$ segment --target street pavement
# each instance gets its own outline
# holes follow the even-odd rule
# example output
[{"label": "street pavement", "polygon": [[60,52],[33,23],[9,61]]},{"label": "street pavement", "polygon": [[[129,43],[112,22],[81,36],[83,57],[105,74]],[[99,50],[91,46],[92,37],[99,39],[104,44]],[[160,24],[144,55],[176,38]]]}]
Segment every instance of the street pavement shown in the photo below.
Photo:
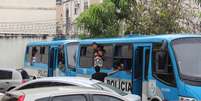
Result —
[{"label": "street pavement", "polygon": [[2,93],[0,93],[0,101],[1,101],[1,99],[4,94]]}]

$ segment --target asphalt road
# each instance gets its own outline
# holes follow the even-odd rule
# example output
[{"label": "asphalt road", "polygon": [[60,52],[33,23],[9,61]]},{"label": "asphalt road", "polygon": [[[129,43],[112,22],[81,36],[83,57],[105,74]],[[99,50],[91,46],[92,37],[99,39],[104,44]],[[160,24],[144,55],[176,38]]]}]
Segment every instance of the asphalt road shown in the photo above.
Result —
[{"label": "asphalt road", "polygon": [[2,93],[0,93],[0,101],[1,101],[1,99],[4,94]]}]

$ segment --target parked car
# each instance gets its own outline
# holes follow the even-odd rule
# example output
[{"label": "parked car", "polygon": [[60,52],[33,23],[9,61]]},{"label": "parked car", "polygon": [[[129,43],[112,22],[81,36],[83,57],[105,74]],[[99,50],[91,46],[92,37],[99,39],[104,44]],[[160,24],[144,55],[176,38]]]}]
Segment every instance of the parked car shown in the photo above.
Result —
[{"label": "parked car", "polygon": [[15,70],[17,69],[7,68],[0,68],[0,92],[4,92],[12,89],[21,84],[26,82],[28,79],[29,81],[29,77],[26,71],[22,69],[19,69]]},{"label": "parked car", "polygon": [[82,87],[73,86],[69,86],[65,87],[49,87],[37,88],[21,90],[9,92],[4,95],[1,101],[128,101],[128,100],[121,96],[115,93],[112,93],[107,91],[101,90]]},{"label": "parked car", "polygon": [[92,80],[88,78],[80,77],[46,77],[42,78],[30,81],[23,84],[13,89],[12,91],[17,90],[21,90],[33,88],[45,87],[56,86],[74,86],[87,87],[94,88],[98,89],[105,90],[115,93],[122,96],[130,101],[139,101],[141,100],[140,96],[126,93],[117,88],[116,88],[112,86],[96,80]]}]

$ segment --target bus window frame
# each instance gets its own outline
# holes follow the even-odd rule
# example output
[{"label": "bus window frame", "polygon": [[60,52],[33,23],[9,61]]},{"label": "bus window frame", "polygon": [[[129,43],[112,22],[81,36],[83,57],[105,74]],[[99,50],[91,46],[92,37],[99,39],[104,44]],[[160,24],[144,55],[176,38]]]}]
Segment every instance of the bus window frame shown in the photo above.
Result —
[{"label": "bus window frame", "polygon": [[[107,72],[111,72],[113,68],[115,63],[114,62],[115,58],[114,56],[115,54],[114,55],[115,50],[115,46],[120,45],[130,45],[131,47],[130,51],[131,49],[131,54],[132,56],[130,57],[131,61],[131,67],[130,71],[132,72],[133,63],[133,53],[134,55],[133,50],[133,43],[129,42],[125,42],[113,43],[107,42],[109,43],[97,43],[98,45],[105,46],[111,46],[112,48],[112,64],[111,65],[113,66],[109,67],[105,67],[101,69],[108,70],[110,70]],[[86,66],[88,67],[81,66],[81,60],[80,62],[81,58],[80,59],[81,55],[81,48],[84,47],[89,47],[93,44],[80,44],[79,48],[78,49],[79,53],[78,51],[78,61],[77,59],[78,64],[77,62],[78,66],[76,66],[82,69],[89,69],[93,68],[93,64],[92,62],[92,66]],[[118,58],[120,58],[119,56]],[[122,58],[124,58],[123,56]]]},{"label": "bus window frame", "polygon": [[172,42],[168,43],[170,44],[170,50],[172,54],[171,54],[174,59],[173,62],[175,64],[173,64],[175,68],[174,67],[175,71],[174,70],[176,77],[175,76],[176,81],[180,80],[178,81],[183,81],[187,84],[189,84],[195,86],[200,86],[200,83],[197,83],[197,82],[185,79],[184,80],[184,75],[182,75],[181,70],[179,67],[178,61],[173,45],[174,45],[174,41],[177,40],[186,39],[197,38],[201,38],[199,37],[184,37],[182,38],[178,38],[170,41]]},{"label": "bus window frame", "polygon": [[[92,65],[91,66],[86,66],[88,67],[81,66],[81,57],[80,59],[81,55],[81,48],[84,46],[90,47],[93,45],[91,44],[80,44],[78,51],[79,51],[78,54],[79,52],[78,56],[78,60],[79,64],[78,62],[80,68],[86,68],[84,69],[89,68],[95,67],[93,65],[94,65],[93,56],[92,57]],[[113,51],[112,56],[112,66],[110,67],[104,67],[103,65],[103,69],[110,69],[111,68],[112,70],[113,65],[114,57],[113,59],[114,55],[114,44],[116,43],[97,43],[98,45],[103,46],[111,46],[112,48],[112,53]]]},{"label": "bus window frame", "polygon": [[[85,68],[83,69],[92,68],[93,67],[93,63],[92,62],[91,66],[81,66],[81,51],[82,47],[85,47],[93,45],[91,44],[80,44],[78,48],[78,57],[77,58],[79,59],[77,59],[79,67],[80,68]],[[92,56],[92,58],[93,58],[93,57]]]},{"label": "bus window frame", "polygon": [[173,87],[176,88],[177,86],[177,80],[175,72],[174,63],[173,61],[175,61],[171,58],[173,58],[171,54],[170,44],[168,41],[168,44],[166,48],[167,48],[167,52],[170,59],[170,61],[172,65],[172,71],[175,82],[175,84],[165,81],[157,76],[157,74],[153,72],[154,67],[155,68],[153,64],[154,64],[155,61],[154,60],[153,51],[154,53],[154,44],[161,44],[162,46],[162,43],[160,42],[154,42],[156,43],[152,43],[152,47],[151,62],[151,74],[153,78],[161,82],[161,83],[166,85],[167,86]]},{"label": "bus window frame", "polygon": [[[62,71],[66,71],[67,67],[66,62],[66,51],[65,50],[66,44],[61,44],[57,46],[57,52],[55,53],[56,55],[54,59],[56,60],[56,68],[57,68]],[[62,45],[63,46],[63,50],[64,54],[63,52],[64,58],[63,56],[64,60],[64,65],[63,63],[64,67],[63,69],[60,69],[59,64],[59,49]]]},{"label": "bus window frame", "polygon": [[[65,61],[65,67],[67,70],[71,70],[75,71],[78,64],[78,54],[77,54],[79,50],[80,44],[79,46],[79,42],[71,42],[73,43],[68,43],[64,45],[64,53],[65,57],[64,55]],[[68,45],[70,44],[76,44],[77,46],[77,48],[75,54],[75,66],[74,67],[70,67],[68,63],[69,63],[68,56]]]},{"label": "bus window frame", "polygon": [[[28,66],[35,67],[43,67],[48,68],[49,66],[49,60],[50,56],[49,58],[50,52],[50,46],[48,45],[28,45],[26,48],[25,55],[26,53],[25,58],[25,66],[30,65]],[[30,51],[31,48],[32,50],[32,47],[41,47],[39,48],[43,47],[47,47],[48,52],[47,55],[48,57],[46,65],[45,63],[37,62],[32,64],[30,63],[30,59],[29,59],[31,54]],[[40,49],[38,51],[40,54]]]},{"label": "bus window frame", "polygon": [[[134,57],[133,59],[134,52],[133,54],[134,50],[133,51],[134,47],[133,49],[133,43],[114,43],[113,46],[113,68],[115,64],[114,60],[118,58],[119,60],[120,58],[123,59],[121,58],[125,59],[125,57],[121,56],[115,56],[115,47],[118,46],[122,46],[126,45],[127,46],[131,46],[130,50],[131,48],[131,56],[128,58],[127,56],[127,60],[128,59],[131,59],[131,63],[130,67],[131,65],[130,70],[132,72],[133,63]],[[121,47],[121,49],[122,49],[122,48]],[[123,69],[123,71],[124,71],[124,70]]]}]

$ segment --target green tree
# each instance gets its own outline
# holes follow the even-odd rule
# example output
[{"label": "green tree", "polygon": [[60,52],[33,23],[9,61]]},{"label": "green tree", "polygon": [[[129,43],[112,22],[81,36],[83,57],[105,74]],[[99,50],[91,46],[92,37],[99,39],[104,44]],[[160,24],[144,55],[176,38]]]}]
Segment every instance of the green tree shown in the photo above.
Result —
[{"label": "green tree", "polygon": [[115,5],[109,0],[105,0],[103,3],[90,6],[91,7],[84,12],[82,13],[81,14],[76,20],[76,24],[77,22],[78,27],[82,27],[90,33],[90,37],[108,37],[117,36],[119,29],[119,25],[117,17],[115,13],[116,13]]},{"label": "green tree", "polygon": [[[89,32],[91,36],[89,37],[109,37],[121,35],[118,33],[123,33],[125,32],[129,34],[130,33],[141,34],[163,34],[178,33],[183,32],[190,31],[188,27],[184,24],[189,22],[191,21],[187,19],[191,19],[191,15],[186,15],[186,11],[184,7],[182,5],[183,0],[151,0],[147,2],[147,0],[104,0],[103,3],[94,5],[92,6],[78,17],[77,20],[77,26],[82,27]],[[201,2],[201,0],[198,0],[198,2]]]},{"label": "green tree", "polygon": [[151,0],[151,1],[147,3],[142,1],[137,3],[136,5],[132,12],[133,12],[128,20],[128,31],[135,33],[148,34],[161,34],[176,33],[181,32],[185,29],[182,27],[181,27],[178,21],[182,19],[183,19],[181,1],[179,0]]}]

